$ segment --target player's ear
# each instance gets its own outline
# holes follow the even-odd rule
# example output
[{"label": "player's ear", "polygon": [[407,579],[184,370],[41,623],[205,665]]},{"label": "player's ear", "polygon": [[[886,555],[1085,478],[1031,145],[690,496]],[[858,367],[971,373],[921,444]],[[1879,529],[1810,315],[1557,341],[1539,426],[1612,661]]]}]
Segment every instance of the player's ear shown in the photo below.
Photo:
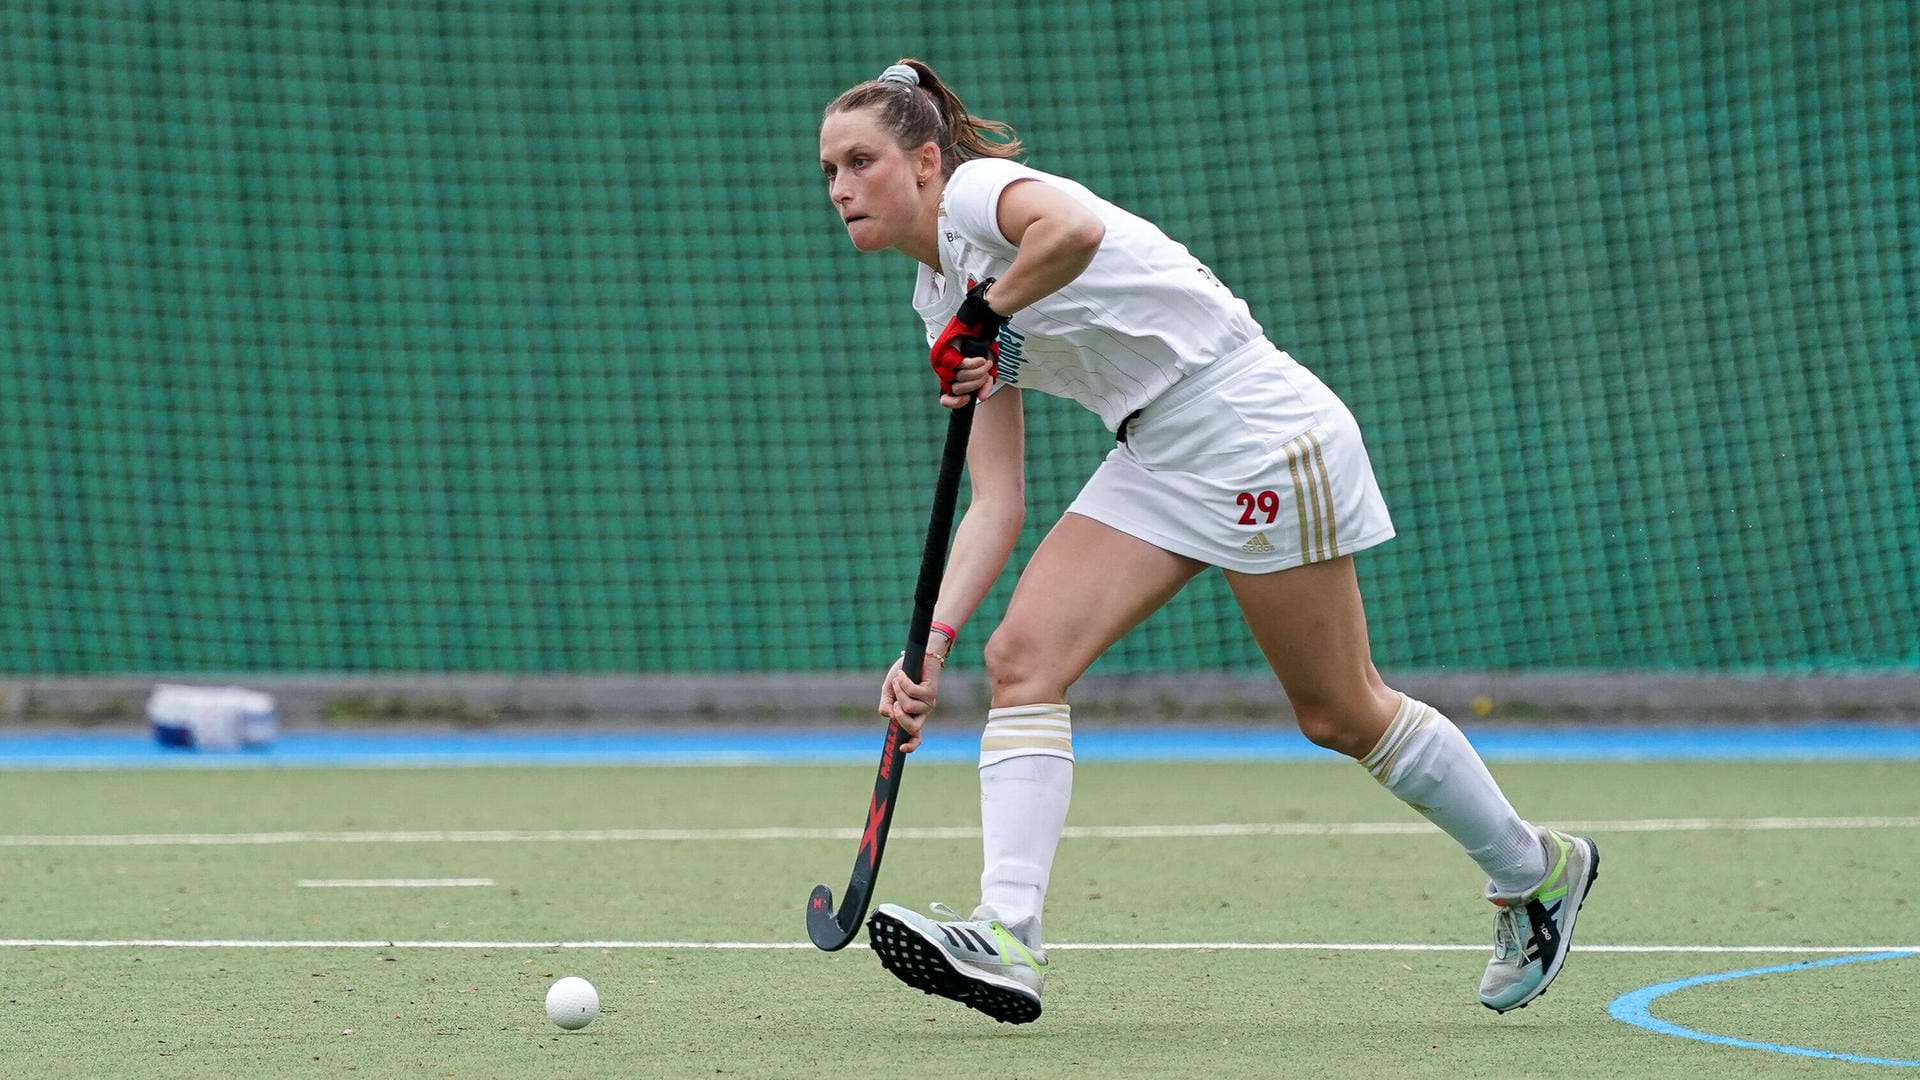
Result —
[{"label": "player's ear", "polygon": [[941,152],[937,143],[930,140],[920,146],[916,159],[916,174],[923,187],[940,174],[942,165]]}]

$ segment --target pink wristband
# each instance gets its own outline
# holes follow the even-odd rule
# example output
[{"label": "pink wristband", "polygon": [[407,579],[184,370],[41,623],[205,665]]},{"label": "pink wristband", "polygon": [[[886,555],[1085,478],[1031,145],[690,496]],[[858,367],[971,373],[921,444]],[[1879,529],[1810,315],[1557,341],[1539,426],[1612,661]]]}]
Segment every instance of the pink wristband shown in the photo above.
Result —
[{"label": "pink wristband", "polygon": [[930,624],[930,629],[941,633],[947,637],[951,646],[957,639],[957,633],[954,628],[941,622],[935,621]]}]

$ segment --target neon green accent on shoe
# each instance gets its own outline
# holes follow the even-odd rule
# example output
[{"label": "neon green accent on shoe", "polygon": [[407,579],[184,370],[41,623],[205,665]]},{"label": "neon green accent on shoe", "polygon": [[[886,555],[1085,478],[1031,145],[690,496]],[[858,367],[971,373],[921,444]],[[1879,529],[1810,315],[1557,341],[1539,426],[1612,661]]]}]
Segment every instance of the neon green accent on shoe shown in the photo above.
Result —
[{"label": "neon green accent on shoe", "polygon": [[[1567,895],[1569,888],[1565,873],[1569,848],[1568,841],[1555,832],[1550,831],[1546,834],[1555,842],[1557,859],[1544,881],[1542,888],[1534,897],[1544,902],[1558,899]],[[1553,887],[1547,888],[1550,883]]]},{"label": "neon green accent on shoe", "polygon": [[993,919],[989,924],[995,940],[1003,949],[1023,959],[1028,966],[1044,975],[1047,966],[1044,960],[1036,959],[1026,946],[997,919]]}]

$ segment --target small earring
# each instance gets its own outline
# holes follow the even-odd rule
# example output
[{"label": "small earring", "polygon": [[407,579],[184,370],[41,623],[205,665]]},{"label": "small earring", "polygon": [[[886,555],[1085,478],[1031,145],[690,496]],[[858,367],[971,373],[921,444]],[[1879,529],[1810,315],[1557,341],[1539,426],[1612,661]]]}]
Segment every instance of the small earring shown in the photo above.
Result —
[{"label": "small earring", "polygon": [[927,181],[923,180],[918,181],[918,186],[922,188],[926,187],[926,182]]}]

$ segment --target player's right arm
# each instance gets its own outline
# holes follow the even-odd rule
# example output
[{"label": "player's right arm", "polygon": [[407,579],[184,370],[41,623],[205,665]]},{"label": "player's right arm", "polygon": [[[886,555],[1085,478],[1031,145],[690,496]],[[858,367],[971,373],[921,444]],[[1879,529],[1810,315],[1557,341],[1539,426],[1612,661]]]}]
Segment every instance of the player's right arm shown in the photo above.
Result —
[{"label": "player's right arm", "polygon": [[[1024,460],[1024,416],[1018,388],[1005,388],[977,405],[966,459],[972,497],[957,527],[933,619],[960,629],[965,625],[1004,569],[1021,532],[1025,515]],[[911,750],[918,746],[920,728],[936,702],[942,663],[929,660],[925,665],[921,684],[909,682],[897,662],[883,683],[879,713],[898,722],[910,736],[903,749]],[[937,632],[930,637],[929,649],[942,655],[948,646]]]}]

